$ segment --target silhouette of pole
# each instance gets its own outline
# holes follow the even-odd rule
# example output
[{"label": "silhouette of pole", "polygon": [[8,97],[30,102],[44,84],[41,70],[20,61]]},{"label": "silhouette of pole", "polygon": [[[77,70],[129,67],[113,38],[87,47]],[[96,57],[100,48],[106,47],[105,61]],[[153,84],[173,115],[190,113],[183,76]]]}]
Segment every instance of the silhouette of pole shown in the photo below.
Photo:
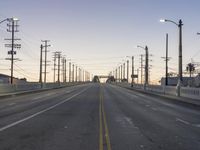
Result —
[{"label": "silhouette of pole", "polygon": [[132,73],[131,77],[132,81],[131,80],[131,85],[133,88],[134,78],[134,56],[132,56]]},{"label": "silhouette of pole", "polygon": [[45,61],[44,68],[44,83],[46,83],[46,79],[47,69],[47,47],[51,45],[47,45],[47,43],[50,41],[48,40],[43,40],[45,41],[41,41],[45,43],[44,48],[45,46],[45,52],[44,50],[45,54],[45,58],[44,63]]},{"label": "silhouette of pole", "polygon": [[129,60],[127,60],[127,82],[129,82]]},{"label": "silhouette of pole", "polygon": [[58,83],[60,83],[60,61],[61,55],[62,54],[58,53]]},{"label": "silhouette of pole", "polygon": [[13,70],[14,56],[14,20],[12,20],[12,43],[11,56],[11,84],[13,84]]},{"label": "silhouette of pole", "polygon": [[145,46],[145,54],[146,52],[145,56],[146,54],[145,65],[145,85],[148,85],[149,83],[149,74],[148,76],[149,72],[149,57],[148,59],[149,55],[148,52],[148,48],[149,47]]},{"label": "silhouette of pole", "polygon": [[168,56],[168,34],[166,34],[166,72],[165,76],[166,76],[165,83],[166,87],[168,84],[168,59],[169,61]]},{"label": "silhouette of pole", "polygon": [[121,67],[121,83],[122,81],[122,77],[123,79],[122,74],[122,64]]},{"label": "silhouette of pole", "polygon": [[43,52],[43,47],[41,43],[40,50],[40,69],[39,82],[40,83],[42,84],[42,52],[43,54],[42,50]]},{"label": "silhouette of pole", "polygon": [[72,66],[72,82],[74,82],[74,63]]},{"label": "silhouette of pole", "polygon": [[76,73],[75,78],[75,82],[77,82],[77,65],[76,67]]},{"label": "silhouette of pole", "polygon": [[71,62],[69,62],[69,82],[71,82]]}]

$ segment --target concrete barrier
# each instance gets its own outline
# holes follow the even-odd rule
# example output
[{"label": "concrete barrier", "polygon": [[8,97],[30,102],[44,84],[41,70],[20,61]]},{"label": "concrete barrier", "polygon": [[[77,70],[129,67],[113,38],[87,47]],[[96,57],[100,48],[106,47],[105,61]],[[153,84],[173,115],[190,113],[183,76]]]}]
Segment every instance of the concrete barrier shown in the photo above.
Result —
[{"label": "concrete barrier", "polygon": [[51,89],[64,87],[77,85],[87,83],[85,82],[75,82],[71,83],[68,82],[64,83],[50,83],[42,84],[42,85],[39,83],[34,83],[18,84],[13,85],[9,84],[0,84],[0,94],[6,94],[18,92],[29,91],[44,89]]},{"label": "concrete barrier", "polygon": [[[144,85],[140,84],[134,84],[132,88],[143,90],[145,89],[145,90],[149,92],[151,92],[161,94],[176,96],[177,95],[177,91],[176,86],[169,86],[153,85],[147,85],[146,88],[144,88]],[[195,99],[200,100],[200,88],[183,87],[181,87],[180,92],[180,96],[183,97]],[[131,84],[129,83],[115,83],[113,84],[119,85],[123,87],[131,87]]]},{"label": "concrete barrier", "polygon": [[181,96],[195,99],[199,99],[200,101],[200,88],[194,88],[186,87],[182,87],[181,90]]}]

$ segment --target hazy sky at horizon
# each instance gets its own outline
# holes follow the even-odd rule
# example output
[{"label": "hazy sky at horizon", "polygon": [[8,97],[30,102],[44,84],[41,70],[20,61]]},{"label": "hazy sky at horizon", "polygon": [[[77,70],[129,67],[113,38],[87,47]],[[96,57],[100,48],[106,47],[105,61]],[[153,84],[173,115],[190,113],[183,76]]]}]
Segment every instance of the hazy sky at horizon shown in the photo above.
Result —
[{"label": "hazy sky at horizon", "polygon": [[[164,18],[176,21],[182,19],[184,24],[183,29],[183,68],[185,71],[185,65],[190,62],[191,57],[195,62],[200,62],[200,36],[195,35],[200,30],[200,22],[199,17],[200,11],[198,7],[200,6],[200,1],[196,0],[132,0],[55,0],[5,0],[0,0],[0,20],[10,17],[15,16],[20,19],[20,32],[16,34],[21,39],[22,48],[17,51],[17,57],[23,60],[20,62],[16,62],[16,72],[14,73],[16,77],[25,77],[30,80],[34,80],[38,79],[39,67],[39,55],[41,40],[48,39],[53,46],[48,54],[51,61],[52,51],[62,51],[64,55],[80,66],[87,70],[93,74],[106,74],[116,68],[121,61],[127,56],[135,55],[135,68],[139,68],[139,55],[145,52],[141,49],[134,48],[137,44],[143,46],[148,45],[149,49],[149,53],[153,55],[150,64],[152,65],[151,74],[151,80],[158,80],[165,72],[164,61],[160,58],[165,55],[165,34],[169,33],[169,56],[173,58],[169,62],[170,71],[177,71],[178,45],[178,28],[174,25],[170,23],[160,23],[158,19]],[[0,73],[4,73],[9,74],[9,61],[1,60],[7,57],[7,50],[4,46],[5,43],[4,38],[10,37],[10,34],[6,32],[6,23],[2,23],[0,27]],[[51,73],[48,75],[49,81],[53,81]],[[52,66],[49,66],[47,71],[52,72]]]}]

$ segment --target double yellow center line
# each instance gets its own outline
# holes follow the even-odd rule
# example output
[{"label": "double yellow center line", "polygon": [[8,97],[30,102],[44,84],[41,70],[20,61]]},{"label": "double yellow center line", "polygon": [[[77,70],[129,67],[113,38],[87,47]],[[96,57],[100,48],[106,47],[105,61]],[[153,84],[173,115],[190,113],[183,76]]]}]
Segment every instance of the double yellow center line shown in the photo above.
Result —
[{"label": "double yellow center line", "polygon": [[103,98],[103,94],[102,85],[100,87],[100,92],[99,96],[100,100],[99,107],[99,150],[104,150],[104,140],[105,138],[106,146],[107,146],[107,150],[111,150],[110,138],[109,137],[109,132],[106,120],[106,114],[104,108]]}]

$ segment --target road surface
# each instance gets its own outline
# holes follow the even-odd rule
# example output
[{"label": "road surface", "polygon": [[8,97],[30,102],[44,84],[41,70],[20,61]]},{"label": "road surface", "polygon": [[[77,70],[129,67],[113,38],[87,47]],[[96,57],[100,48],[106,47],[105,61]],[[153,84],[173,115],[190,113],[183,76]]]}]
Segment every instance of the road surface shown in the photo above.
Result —
[{"label": "road surface", "polygon": [[1,98],[0,103],[0,150],[200,150],[200,111],[199,107],[180,102],[175,102],[166,98],[162,98],[155,96],[145,94],[108,84],[88,84],[35,93],[18,96],[14,96],[11,98]]}]

